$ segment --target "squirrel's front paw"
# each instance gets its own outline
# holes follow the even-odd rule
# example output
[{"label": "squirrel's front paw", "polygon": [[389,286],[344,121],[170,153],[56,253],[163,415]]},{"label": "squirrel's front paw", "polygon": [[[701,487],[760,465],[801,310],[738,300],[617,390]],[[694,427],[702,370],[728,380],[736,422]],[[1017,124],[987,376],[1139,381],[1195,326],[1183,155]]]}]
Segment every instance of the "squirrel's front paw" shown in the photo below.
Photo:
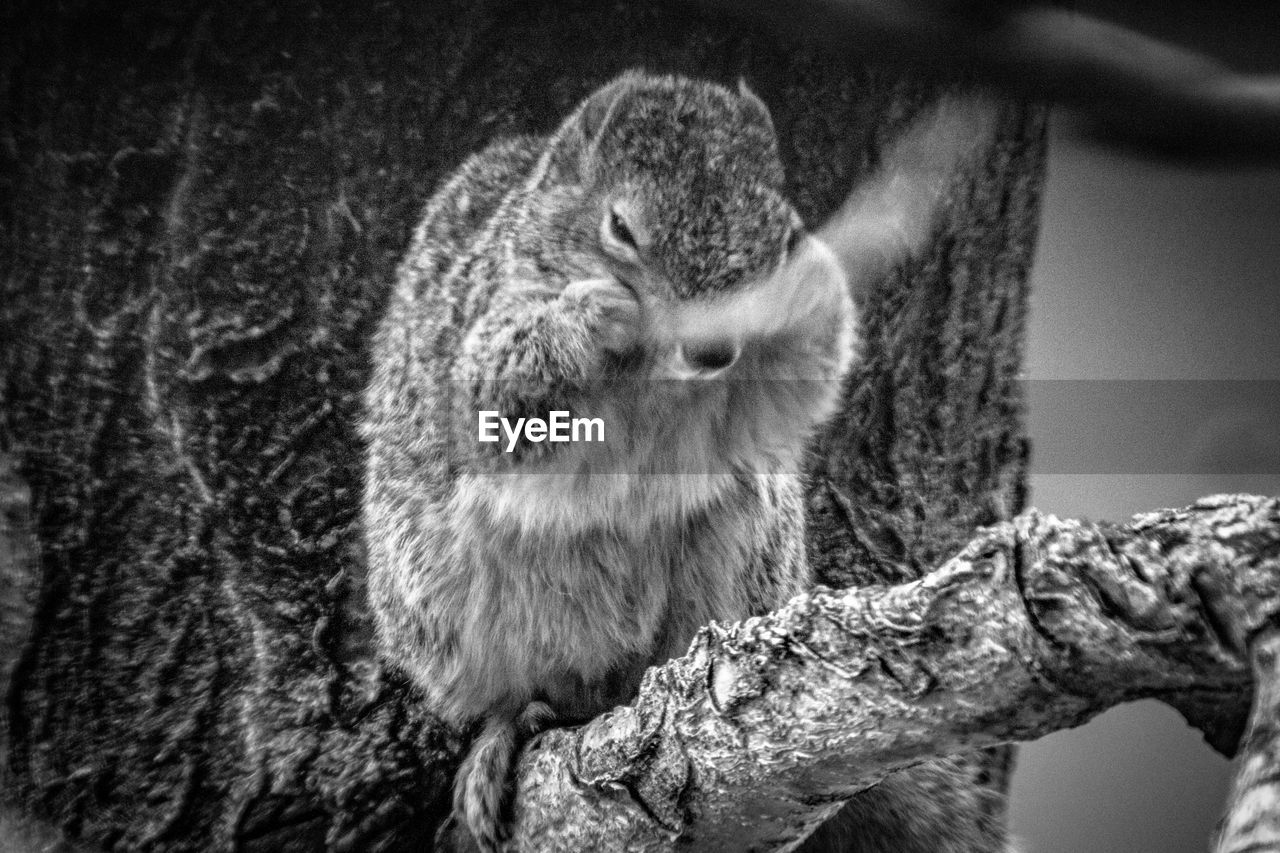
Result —
[{"label": "squirrel's front paw", "polygon": [[641,319],[641,307],[633,291],[611,278],[597,278],[571,282],[561,294],[561,299],[567,303],[587,312],[588,322],[599,345],[608,351],[623,352],[634,347],[639,340]]}]

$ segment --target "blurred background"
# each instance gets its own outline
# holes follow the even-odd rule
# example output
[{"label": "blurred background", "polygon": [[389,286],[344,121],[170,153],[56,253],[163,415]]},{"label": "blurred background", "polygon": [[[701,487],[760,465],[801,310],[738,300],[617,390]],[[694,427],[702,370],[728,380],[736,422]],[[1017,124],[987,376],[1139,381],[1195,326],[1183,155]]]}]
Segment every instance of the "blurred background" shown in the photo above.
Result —
[{"label": "blurred background", "polygon": [[[1053,131],[1041,237],[1033,276],[1028,359],[1033,506],[1060,515],[1119,521],[1139,511],[1189,504],[1202,495],[1240,491],[1280,496],[1280,169],[1221,171],[1155,164],[1106,152],[1070,138],[1060,121]],[[1225,799],[1231,766],[1166,706],[1149,701],[1116,708],[1082,728],[1053,735],[1022,748],[1013,790],[1010,821],[1024,853],[1185,853],[1205,851]],[[1079,2],[1078,9],[1208,53],[1241,70],[1280,74],[1280,4]]]}]

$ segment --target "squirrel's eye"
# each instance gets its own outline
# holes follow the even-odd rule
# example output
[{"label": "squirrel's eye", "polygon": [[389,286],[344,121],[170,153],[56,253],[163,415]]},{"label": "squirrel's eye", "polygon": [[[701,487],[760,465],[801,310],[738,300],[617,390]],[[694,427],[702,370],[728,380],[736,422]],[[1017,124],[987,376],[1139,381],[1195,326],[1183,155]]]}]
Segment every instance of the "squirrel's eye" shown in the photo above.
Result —
[{"label": "squirrel's eye", "polygon": [[785,243],[785,255],[790,256],[800,245],[804,237],[802,229],[798,228],[792,228],[788,233]]},{"label": "squirrel's eye", "polygon": [[639,248],[634,236],[623,219],[616,210],[611,210],[609,216],[609,227],[611,235],[613,238],[634,250]]}]

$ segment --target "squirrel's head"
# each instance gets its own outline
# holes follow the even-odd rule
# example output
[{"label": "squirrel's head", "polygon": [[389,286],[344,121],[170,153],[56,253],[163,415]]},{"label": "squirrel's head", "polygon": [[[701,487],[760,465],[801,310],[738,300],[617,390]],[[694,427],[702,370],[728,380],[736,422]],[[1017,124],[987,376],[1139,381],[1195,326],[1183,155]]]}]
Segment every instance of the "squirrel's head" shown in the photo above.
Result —
[{"label": "squirrel's head", "polygon": [[700,80],[627,72],[590,95],[551,137],[535,183],[527,186],[516,207],[527,243],[517,243],[519,259],[568,282],[611,277],[632,292],[640,306],[640,333],[607,386],[627,412],[611,420],[627,424],[634,439],[622,445],[638,448],[655,436],[673,436],[652,451],[658,471],[688,472],[721,462],[720,473],[799,455],[812,428],[832,411],[854,350],[853,308],[843,272],[832,253],[804,232],[802,221],[784,195],[784,174],[773,124],[764,102],[741,83],[735,89]]},{"label": "squirrel's head", "polygon": [[545,267],[585,278],[607,274],[632,290],[644,308],[647,332],[643,346],[656,375],[684,378],[717,376],[733,365],[770,373],[780,359],[801,363],[794,371],[833,375],[846,361],[848,316],[843,275],[833,258],[805,236],[803,223],[783,193],[783,170],[769,108],[741,82],[735,90],[711,82],[629,71],[591,94],[552,136],[544,176],[528,199],[543,227],[528,230],[547,239],[533,251],[544,259]]},{"label": "squirrel's head", "polygon": [[666,291],[670,297],[685,298],[729,290],[772,271],[801,234],[801,221],[783,195],[783,173],[771,118],[765,104],[742,83],[736,92],[710,82],[667,76],[659,77],[632,71],[624,74],[586,98],[558,134],[557,153],[577,197],[575,231],[582,234],[588,221],[601,249],[621,277],[643,278],[648,287]]},{"label": "squirrel's head", "polygon": [[[816,242],[806,238],[800,218],[783,193],[784,176],[772,120],[764,102],[740,82],[736,91],[711,82],[631,71],[593,92],[565,122],[552,139],[545,176],[535,195],[546,225],[536,233],[550,234],[560,262],[548,266],[590,276],[605,271],[631,289],[648,309],[650,355],[666,360],[673,375],[712,376],[737,360],[752,339],[787,330],[827,341],[834,361],[843,362],[840,327],[847,326],[841,272],[830,255],[815,258]],[[794,274],[777,274],[792,257]]]}]

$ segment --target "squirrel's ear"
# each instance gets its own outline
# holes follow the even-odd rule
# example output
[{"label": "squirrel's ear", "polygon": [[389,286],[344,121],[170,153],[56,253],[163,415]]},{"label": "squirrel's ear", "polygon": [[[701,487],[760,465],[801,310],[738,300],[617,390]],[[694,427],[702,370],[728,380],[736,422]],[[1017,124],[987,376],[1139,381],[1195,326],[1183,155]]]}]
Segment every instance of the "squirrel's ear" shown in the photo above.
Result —
[{"label": "squirrel's ear", "polygon": [[577,125],[579,132],[586,143],[593,143],[606,123],[611,112],[620,100],[623,93],[634,85],[636,74],[632,72],[627,72],[595,91],[585,100],[578,114]]},{"label": "squirrel's ear", "polygon": [[611,114],[626,92],[635,86],[640,74],[629,70],[596,90],[586,98],[561,128],[554,143],[555,148],[547,179],[553,183],[575,183],[583,179],[584,163],[588,161],[593,153],[600,134],[607,123]]},{"label": "squirrel's ear", "polygon": [[577,130],[581,135],[582,140],[587,146],[594,142],[609,121],[609,115],[622,99],[622,95],[635,86],[641,75],[635,70],[624,72],[590,94],[582,103],[582,107],[577,113]]},{"label": "squirrel's ear", "polygon": [[738,91],[743,104],[745,114],[755,119],[768,129],[770,133],[774,133],[774,126],[770,112],[763,100],[750,89],[743,77],[738,78]]}]

